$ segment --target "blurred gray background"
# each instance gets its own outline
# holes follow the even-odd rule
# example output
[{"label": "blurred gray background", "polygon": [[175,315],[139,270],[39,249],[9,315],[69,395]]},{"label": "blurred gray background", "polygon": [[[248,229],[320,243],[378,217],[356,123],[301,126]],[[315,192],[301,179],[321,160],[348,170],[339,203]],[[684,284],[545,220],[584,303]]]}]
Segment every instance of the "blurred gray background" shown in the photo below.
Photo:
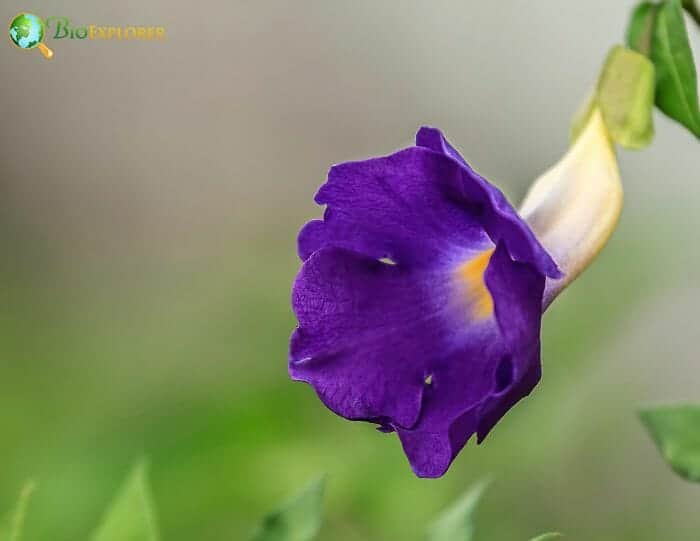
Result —
[{"label": "blurred gray background", "polygon": [[[40,480],[27,538],[55,540],[84,538],[133,458],[150,456],[165,539],[239,539],[268,508],[318,470],[330,473],[329,516],[323,540],[414,539],[421,525],[476,479],[488,473],[495,479],[480,519],[484,539],[521,540],[547,529],[559,529],[578,541],[696,540],[698,490],[669,473],[635,418],[635,407],[650,400],[700,400],[700,370],[697,353],[700,169],[697,139],[657,113],[655,142],[643,152],[619,151],[627,202],[617,234],[594,266],[558,300],[543,321],[544,378],[535,394],[510,414],[480,449],[470,444],[445,479],[435,482],[413,480],[395,439],[375,434],[370,427],[343,422],[324,410],[311,391],[286,379],[286,342],[294,322],[288,306],[289,287],[297,268],[294,237],[302,223],[321,212],[311,201],[330,164],[385,153],[410,144],[420,125],[439,126],[472,165],[518,203],[530,182],[567,151],[569,121],[593,83],[609,47],[620,42],[633,1],[390,2],[386,1],[230,2],[149,2],[31,1],[2,3],[0,20],[9,21],[19,10],[70,18],[75,25],[164,25],[169,37],[163,42],[113,42],[45,39],[56,55],[48,62],[38,53],[1,45],[0,210],[0,292],[0,503],[10,506],[23,478]],[[700,31],[691,26],[692,43],[699,51]]]}]

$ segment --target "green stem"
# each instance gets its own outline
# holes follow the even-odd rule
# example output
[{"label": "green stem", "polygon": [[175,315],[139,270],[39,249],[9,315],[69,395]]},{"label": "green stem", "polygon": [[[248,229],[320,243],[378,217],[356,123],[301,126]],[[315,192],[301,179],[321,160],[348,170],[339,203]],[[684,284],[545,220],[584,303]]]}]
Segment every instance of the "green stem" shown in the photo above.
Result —
[{"label": "green stem", "polygon": [[700,10],[694,0],[683,0],[682,4],[687,13],[695,20],[696,24],[700,25]]}]

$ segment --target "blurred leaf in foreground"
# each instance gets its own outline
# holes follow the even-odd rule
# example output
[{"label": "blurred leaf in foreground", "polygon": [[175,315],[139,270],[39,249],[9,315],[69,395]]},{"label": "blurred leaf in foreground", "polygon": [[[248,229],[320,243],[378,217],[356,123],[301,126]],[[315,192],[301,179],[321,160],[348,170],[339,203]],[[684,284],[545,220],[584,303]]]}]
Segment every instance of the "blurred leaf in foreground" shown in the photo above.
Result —
[{"label": "blurred leaf in foreground", "polygon": [[553,533],[547,533],[539,536],[531,540],[532,541],[553,541],[553,540],[562,538],[562,534],[555,532],[551,532]]},{"label": "blurred leaf in foreground", "polygon": [[325,478],[321,477],[312,481],[309,485],[278,509],[265,517],[261,525],[252,537],[252,541],[310,541],[316,538],[320,529],[322,521],[322,503],[325,484]]},{"label": "blurred leaf in foreground", "polygon": [[91,537],[91,541],[158,541],[159,537],[156,522],[154,507],[147,478],[147,469],[145,463],[141,462],[135,466],[117,495],[110,505],[105,514],[100,525]]},{"label": "blurred leaf in foreground", "polygon": [[691,132],[700,138],[700,111],[698,103],[697,76],[680,0],[668,0],[659,7],[656,17],[650,56],[656,69],[656,106],[671,118],[686,126]]},{"label": "blurred leaf in foreground", "polygon": [[676,473],[690,481],[700,482],[700,405],[674,405],[645,408],[640,412],[640,417],[663,456]]},{"label": "blurred leaf in foreground", "polygon": [[572,139],[575,140],[587,124],[591,114],[596,108],[600,109],[608,131],[612,139],[617,143],[628,148],[637,149],[647,146],[653,138],[654,134],[652,111],[654,100],[654,65],[643,55],[621,46],[616,46],[611,49],[601,71],[594,91],[584,107],[575,118],[572,125]]},{"label": "blurred leaf in foreground", "polygon": [[474,537],[474,523],[473,516],[476,508],[482,496],[489,484],[487,479],[476,484],[453,505],[443,512],[434,522],[429,528],[427,537],[428,541],[473,541]]},{"label": "blurred leaf in foreground", "polygon": [[0,521],[0,541],[20,541],[22,537],[22,532],[27,510],[31,496],[36,488],[35,483],[31,482],[27,482],[22,489],[16,505],[15,510]]}]

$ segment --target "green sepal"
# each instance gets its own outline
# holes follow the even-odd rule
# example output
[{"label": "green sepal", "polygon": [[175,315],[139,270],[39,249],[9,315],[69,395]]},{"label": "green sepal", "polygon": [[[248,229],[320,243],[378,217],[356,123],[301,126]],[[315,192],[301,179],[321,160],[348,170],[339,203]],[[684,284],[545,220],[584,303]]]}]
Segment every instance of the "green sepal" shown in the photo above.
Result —
[{"label": "green sepal", "polygon": [[654,100],[654,68],[651,62],[643,55],[622,46],[614,46],[610,52],[604,64],[593,92],[572,122],[571,135],[572,141],[576,139],[588,122],[591,113],[596,107],[600,109],[608,131],[613,141],[626,148],[637,149],[645,147],[652,141],[654,134],[652,111]]}]

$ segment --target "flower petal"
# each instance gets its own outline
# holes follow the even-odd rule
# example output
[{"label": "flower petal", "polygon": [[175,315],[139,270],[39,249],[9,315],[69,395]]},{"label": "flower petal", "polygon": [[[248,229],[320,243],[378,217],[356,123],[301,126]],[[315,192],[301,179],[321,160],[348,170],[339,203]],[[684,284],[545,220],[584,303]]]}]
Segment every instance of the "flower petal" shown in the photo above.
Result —
[{"label": "flower petal", "polygon": [[511,382],[510,388],[503,385],[506,374],[500,374],[501,379],[498,383],[497,399],[485,404],[480,413],[478,432],[479,441],[483,440],[494,425],[510,408],[533,389],[539,381],[541,373],[540,356],[540,332],[542,309],[542,299],[546,279],[531,266],[509,260],[505,251],[497,249],[485,274],[485,282],[494,299],[496,319],[503,339],[510,356],[509,361],[512,367]]},{"label": "flower petal", "polygon": [[419,146],[403,150],[389,156],[337,165],[330,169],[327,183],[321,187],[316,197],[316,203],[328,205],[323,220],[310,221],[300,232],[298,243],[300,257],[304,261],[315,251],[325,246],[342,246],[374,257],[415,264],[425,263],[452,246],[483,249],[490,241],[494,244],[503,239],[512,257],[517,260],[531,263],[545,275],[553,278],[562,276],[557,266],[499,190],[473,171],[436,129],[422,127],[417,136]]},{"label": "flower petal", "polygon": [[416,425],[409,429],[401,428],[397,430],[414,472],[420,477],[438,477],[444,474],[454,458],[474,433],[482,440],[498,420],[518,401],[529,393],[539,380],[540,373],[539,350],[539,334],[544,277],[531,265],[512,261],[503,243],[499,243],[488,266],[485,279],[494,299],[496,320],[472,327],[471,331],[457,349],[444,352],[444,356],[432,369],[432,383],[425,389],[421,415]]},{"label": "flower petal", "polygon": [[329,247],[318,250],[304,263],[294,285],[292,301],[299,325],[291,340],[289,372],[292,378],[312,384],[323,402],[333,411],[346,418],[366,420],[389,418],[397,425],[409,427],[415,423],[419,415],[425,375],[424,367],[439,344],[447,338],[446,329],[432,323],[441,317],[446,291],[435,284],[426,284],[401,266],[385,264],[373,258],[342,248]]},{"label": "flower petal", "polygon": [[513,259],[531,263],[543,274],[552,278],[560,278],[562,274],[551,256],[540,243],[537,238],[500,191],[472,169],[462,157],[450,144],[439,130],[429,127],[422,127],[416,135],[416,146],[428,148],[449,158],[459,165],[463,172],[464,196],[466,200],[480,205],[483,210],[481,222],[494,243],[503,238]]},{"label": "flower petal", "polygon": [[455,247],[480,248],[490,243],[471,204],[464,204],[457,195],[460,190],[461,172],[452,162],[424,149],[410,148],[388,156],[333,166],[329,172],[327,181],[319,190],[315,198],[317,203],[327,205],[323,220],[310,221],[300,232],[298,241],[300,258],[305,261],[315,251],[328,246],[344,247],[375,258],[389,258],[395,262],[418,265],[431,264],[432,260]]},{"label": "flower petal", "polygon": [[530,225],[537,237],[564,272],[564,278],[548,280],[545,292],[545,306],[549,303],[592,262],[612,234],[620,215],[623,202],[623,191],[614,150],[600,111],[595,110],[591,115],[587,125],[577,140],[561,161],[541,176],[531,187],[521,207],[521,214]]}]

